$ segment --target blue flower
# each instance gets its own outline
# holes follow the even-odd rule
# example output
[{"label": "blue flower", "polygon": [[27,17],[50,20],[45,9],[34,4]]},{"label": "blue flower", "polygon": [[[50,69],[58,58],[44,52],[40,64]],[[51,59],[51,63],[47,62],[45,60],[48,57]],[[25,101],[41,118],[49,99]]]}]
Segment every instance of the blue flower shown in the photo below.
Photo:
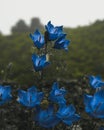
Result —
[{"label": "blue flower", "polygon": [[34,34],[30,34],[30,37],[33,41],[35,46],[39,49],[43,47],[45,43],[44,37],[37,29]]},{"label": "blue flower", "polygon": [[68,51],[68,48],[70,41],[65,39],[66,34],[65,34],[62,36],[57,40],[56,41],[54,45],[54,48],[57,49],[63,49],[67,51]]},{"label": "blue flower", "polygon": [[98,91],[93,95],[95,96],[89,95],[84,95],[84,99],[85,111],[91,116],[97,118],[104,118],[104,89],[102,89]]},{"label": "blue flower", "polygon": [[67,105],[65,105],[61,105],[57,113],[56,112],[56,116],[60,119],[61,119],[61,121],[68,125],[72,125],[72,124],[80,119],[80,116],[77,114],[75,114],[75,110],[76,111],[74,106],[72,105],[65,106]]},{"label": "blue flower", "polygon": [[48,31],[48,36],[49,40],[55,40],[61,36],[62,34],[63,36],[63,26],[58,26],[54,27],[51,23],[51,21],[49,21],[47,25],[45,26],[47,33]]},{"label": "blue flower", "polygon": [[57,82],[55,82],[52,87],[52,89],[49,96],[49,100],[51,100],[53,102],[60,104],[65,104],[66,102],[65,98],[64,97],[66,93],[66,92],[65,88],[60,88],[59,90],[59,86]]},{"label": "blue flower", "polygon": [[46,60],[46,55],[38,56],[34,54],[33,53],[32,58],[33,64],[35,71],[40,71],[50,64],[51,63]]},{"label": "blue flower", "polygon": [[49,105],[48,109],[44,110],[43,110],[39,107],[38,106],[35,112],[36,113],[35,117],[35,120],[38,124],[39,125],[46,128],[51,128],[58,124],[60,121],[60,119],[56,117],[56,114],[54,114],[54,110],[53,105]]},{"label": "blue flower", "polygon": [[89,78],[90,86],[95,89],[98,88],[103,87],[104,86],[104,82],[102,80],[100,76],[95,76],[97,77],[93,76],[89,76]]},{"label": "blue flower", "polygon": [[36,87],[33,86],[27,90],[27,92],[23,90],[19,90],[18,93],[18,97],[17,101],[23,105],[29,108],[32,108],[38,105],[40,105],[41,100],[42,100],[44,95],[43,92],[37,92],[37,91]]},{"label": "blue flower", "polygon": [[11,87],[9,86],[4,86],[0,85],[0,105],[2,105],[7,102],[11,100],[12,97],[11,92]]}]

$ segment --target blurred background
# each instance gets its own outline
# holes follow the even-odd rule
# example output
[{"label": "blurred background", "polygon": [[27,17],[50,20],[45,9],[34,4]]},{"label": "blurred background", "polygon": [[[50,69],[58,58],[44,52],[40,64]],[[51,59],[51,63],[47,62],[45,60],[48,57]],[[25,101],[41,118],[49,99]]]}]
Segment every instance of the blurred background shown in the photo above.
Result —
[{"label": "blurred background", "polygon": [[[51,87],[54,81],[59,81],[61,86],[65,86],[68,91],[68,88],[70,92],[67,97],[69,103],[73,103],[77,109],[78,112],[82,114],[84,120],[79,123],[80,130],[89,130],[87,129],[98,130],[98,126],[104,125],[104,121],[90,118],[84,111],[83,100],[83,93],[86,92],[91,94],[93,92],[89,86],[86,76],[91,75],[101,75],[104,80],[104,0],[0,0],[0,84],[10,84],[12,87],[14,99],[11,103],[0,107],[0,128],[3,130],[34,130],[33,126],[35,126],[31,117],[31,112],[25,108],[20,105],[16,102],[17,92],[19,88],[25,89],[32,85],[38,86],[41,90],[43,86],[47,88]],[[52,64],[44,70],[43,78],[40,82],[40,78],[39,74],[34,72],[33,69],[31,58],[32,53],[37,51],[33,47],[33,43],[29,36],[30,33],[34,33],[36,29],[39,29],[43,34],[45,30],[44,26],[50,21],[53,25],[58,26],[63,25],[64,30],[67,34],[67,39],[71,41],[68,52],[58,50],[56,51],[52,50],[49,58]],[[70,130],[71,128],[67,127],[66,129]],[[61,129],[65,129],[65,125],[64,127]],[[39,130],[39,128],[36,129]]]}]

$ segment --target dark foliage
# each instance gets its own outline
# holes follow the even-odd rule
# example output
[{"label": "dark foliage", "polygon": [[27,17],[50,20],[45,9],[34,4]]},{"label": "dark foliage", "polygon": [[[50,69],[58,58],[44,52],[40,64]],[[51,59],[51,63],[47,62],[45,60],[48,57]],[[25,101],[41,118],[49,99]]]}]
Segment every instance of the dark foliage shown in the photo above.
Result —
[{"label": "dark foliage", "polygon": [[[80,79],[67,82],[63,81],[59,82],[61,87],[62,86],[65,87],[68,92],[67,97],[66,95],[67,103],[68,104],[74,104],[79,115],[80,113],[81,117],[81,120],[70,127],[65,125],[62,123],[61,123],[54,128],[54,130],[82,130],[89,130],[87,129],[95,130],[99,130],[97,129],[101,126],[103,126],[103,120],[99,119],[96,119],[92,118],[85,113],[84,109],[83,98],[83,94],[86,93],[93,93],[92,89],[90,88],[88,84],[88,79],[85,77],[80,78]],[[16,100],[17,98],[17,93],[18,89],[27,89],[27,85],[26,87],[22,86],[14,85],[12,87],[13,100],[7,104],[4,105],[0,107],[0,126],[1,130],[45,130],[45,128],[40,127],[33,121],[35,113],[34,112],[34,108],[32,109],[28,109],[19,104]],[[49,92],[51,89],[52,84],[49,82],[44,82],[44,84],[41,83],[41,84],[37,86],[41,89],[41,85],[43,86],[42,90],[43,89],[45,93]],[[46,103],[42,105],[43,108],[47,107]],[[2,84],[6,84],[8,83],[4,83]]]}]

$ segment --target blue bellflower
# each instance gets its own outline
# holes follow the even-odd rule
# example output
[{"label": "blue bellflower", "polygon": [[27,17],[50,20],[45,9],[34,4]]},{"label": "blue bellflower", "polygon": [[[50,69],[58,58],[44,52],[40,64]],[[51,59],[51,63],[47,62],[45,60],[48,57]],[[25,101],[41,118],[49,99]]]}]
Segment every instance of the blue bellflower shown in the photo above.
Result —
[{"label": "blue bellflower", "polygon": [[71,125],[75,122],[79,120],[80,118],[81,117],[77,114],[75,114],[76,111],[74,106],[72,105],[67,105],[69,106],[63,105],[61,105],[57,113],[56,112],[56,116],[60,119],[61,119],[61,121],[70,126]]},{"label": "blue bellflower", "polygon": [[2,105],[11,100],[12,97],[11,92],[11,87],[9,86],[4,86],[0,85],[0,105]]},{"label": "blue bellflower", "polygon": [[18,97],[17,101],[23,105],[29,108],[32,108],[38,105],[40,105],[41,101],[42,100],[44,95],[43,92],[38,92],[36,88],[36,87],[33,86],[27,90],[27,92],[23,90],[19,90],[18,93]]},{"label": "blue bellflower", "polygon": [[35,112],[36,113],[35,116],[35,120],[38,124],[39,125],[46,128],[51,128],[58,124],[60,121],[60,119],[56,117],[56,113],[55,115],[54,112],[53,105],[49,105],[48,109],[44,110],[43,110],[39,107],[35,107],[37,108]]},{"label": "blue bellflower", "polygon": [[40,71],[50,64],[51,63],[46,60],[46,55],[38,56],[34,54],[32,56],[33,66],[35,70],[36,71]]},{"label": "blue bellflower", "polygon": [[89,78],[90,86],[95,89],[98,88],[103,87],[104,86],[104,82],[102,80],[100,76],[95,76],[97,77],[93,76],[89,76]]},{"label": "blue bellflower", "polygon": [[66,34],[65,34],[58,39],[56,41],[54,45],[54,48],[57,49],[63,49],[67,51],[68,51],[68,48],[70,41],[65,39]]},{"label": "blue bellflower", "polygon": [[84,95],[84,99],[85,111],[91,116],[97,118],[104,118],[104,89],[102,89],[98,91],[93,95],[95,96],[89,95]]},{"label": "blue bellflower", "polygon": [[66,93],[65,87],[64,89],[63,87],[59,89],[59,86],[57,82],[55,82],[52,87],[52,89],[49,96],[49,100],[51,100],[53,102],[60,104],[65,104],[66,102],[65,98],[64,97]]},{"label": "blue bellflower", "polygon": [[35,46],[39,49],[43,47],[45,43],[45,40],[43,35],[37,30],[36,30],[34,34],[30,34],[30,37],[34,43]]},{"label": "blue bellflower", "polygon": [[51,21],[49,21],[47,25],[45,26],[47,33],[48,31],[48,36],[49,40],[55,40],[61,36],[62,34],[63,36],[63,26],[58,26],[54,27],[51,23]]}]

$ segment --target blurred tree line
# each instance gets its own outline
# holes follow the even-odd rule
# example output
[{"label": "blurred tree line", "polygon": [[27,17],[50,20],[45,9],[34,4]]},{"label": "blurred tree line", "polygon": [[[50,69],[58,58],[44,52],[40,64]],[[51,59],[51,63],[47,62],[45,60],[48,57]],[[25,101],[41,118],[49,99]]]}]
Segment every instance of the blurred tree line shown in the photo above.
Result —
[{"label": "blurred tree line", "polygon": [[[67,39],[71,40],[71,43],[69,47],[69,51],[67,52],[58,50],[54,50],[50,53],[50,57],[51,65],[45,69],[44,68],[43,76],[43,80],[51,81],[56,80],[65,80],[66,82],[74,78],[78,78],[87,75],[91,74],[96,75],[101,75],[104,79],[104,20],[102,21],[98,20],[94,23],[93,23],[88,26],[73,28],[64,28],[64,29],[67,34]],[[29,39],[29,34],[34,32],[36,28],[37,29],[41,30],[43,33],[44,27],[38,18],[33,18],[30,25],[29,26],[23,21],[25,20],[20,20],[15,24],[17,25],[13,26],[11,30],[12,34],[7,36],[2,35],[2,33],[0,33],[0,81],[4,80],[9,82],[13,81],[22,84],[26,84],[30,85],[39,83],[40,78],[38,73],[34,73],[33,70],[31,58],[31,55],[34,51],[33,44],[30,38]]]},{"label": "blurred tree line", "polygon": [[43,28],[43,26],[40,21],[39,18],[32,18],[31,21],[30,25],[27,25],[23,19],[22,21],[22,19],[17,22],[15,26],[13,26],[11,30],[12,34],[17,33],[24,33],[25,31],[25,33],[29,32],[33,32],[37,29],[42,30]]}]

